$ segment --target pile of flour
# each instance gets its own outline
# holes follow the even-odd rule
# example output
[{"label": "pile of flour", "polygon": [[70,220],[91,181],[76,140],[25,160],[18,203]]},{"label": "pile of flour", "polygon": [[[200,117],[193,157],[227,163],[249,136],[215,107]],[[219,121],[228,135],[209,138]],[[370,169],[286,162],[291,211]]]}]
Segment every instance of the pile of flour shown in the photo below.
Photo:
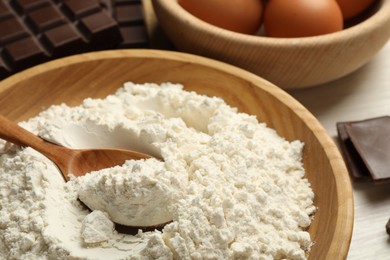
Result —
[{"label": "pile of flour", "polygon": [[[130,160],[123,165],[91,173],[65,183],[60,173],[52,162],[31,148],[23,148],[0,141],[0,259],[287,259],[305,259],[305,254],[312,244],[307,228],[315,211],[313,203],[314,195],[307,180],[301,160],[303,144],[299,141],[288,142],[253,116],[238,112],[219,98],[204,96],[182,90],[182,85],[166,83],[160,85],[127,83],[114,94],[102,99],[87,99],[79,106],[70,108],[64,104],[51,107],[36,117],[22,123],[23,127],[53,142],[75,148],[114,147],[135,150],[153,155],[157,158],[136,161]],[[161,231],[139,232],[135,235],[123,234],[116,231],[113,221],[141,225],[169,222]],[[94,210],[88,210],[80,200]]]}]

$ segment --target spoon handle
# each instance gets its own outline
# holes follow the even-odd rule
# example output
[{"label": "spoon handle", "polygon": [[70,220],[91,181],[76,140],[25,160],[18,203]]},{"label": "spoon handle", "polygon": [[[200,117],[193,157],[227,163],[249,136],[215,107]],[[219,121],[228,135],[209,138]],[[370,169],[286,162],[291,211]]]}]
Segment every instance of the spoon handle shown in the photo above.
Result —
[{"label": "spoon handle", "polygon": [[48,142],[28,131],[21,127],[17,124],[8,119],[2,115],[0,115],[0,138],[20,146],[29,146],[45,155],[51,159],[56,158],[60,153],[64,156],[67,155],[66,151],[67,149],[57,145]]}]

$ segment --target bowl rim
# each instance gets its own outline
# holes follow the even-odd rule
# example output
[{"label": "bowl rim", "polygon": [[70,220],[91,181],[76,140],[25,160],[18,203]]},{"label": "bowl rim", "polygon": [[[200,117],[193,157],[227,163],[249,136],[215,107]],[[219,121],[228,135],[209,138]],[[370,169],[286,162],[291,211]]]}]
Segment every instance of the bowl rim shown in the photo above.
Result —
[{"label": "bowl rim", "polygon": [[361,34],[362,31],[372,31],[390,22],[390,0],[376,0],[379,7],[377,11],[368,18],[352,26],[337,32],[314,36],[304,37],[280,38],[257,35],[245,34],[221,28],[208,23],[198,18],[185,10],[178,2],[178,0],[152,0],[153,4],[157,4],[165,7],[171,15],[175,16],[184,23],[193,25],[197,25],[197,30],[206,32],[211,35],[217,36],[223,39],[228,39],[238,41],[243,44],[260,44],[272,46],[291,46],[295,47],[316,45],[321,44],[325,45],[340,41],[347,41],[352,38],[356,38],[356,36]]},{"label": "bowl rim", "polygon": [[[100,51],[78,54],[46,62],[17,73],[1,81],[0,82],[0,94],[10,88],[22,81],[48,71],[59,69],[65,65],[67,66],[80,63],[110,59],[138,58],[157,59],[167,59],[173,61],[193,63],[229,74],[249,82],[254,86],[261,89],[268,94],[272,95],[275,99],[284,104],[304,122],[307,127],[311,130],[326,154],[333,172],[336,186],[335,189],[338,195],[343,200],[339,200],[337,205],[338,211],[338,217],[335,226],[335,231],[331,238],[340,243],[332,243],[328,250],[332,252],[337,252],[338,257],[346,258],[349,250],[352,235],[354,220],[354,203],[352,186],[346,166],[341,154],[336,145],[325,129],[317,119],[303,105],[284,90],[278,87],[272,83],[250,72],[230,64],[197,55],[173,51],[146,49],[123,49],[121,50],[112,50]],[[330,254],[326,257],[332,257]]]}]

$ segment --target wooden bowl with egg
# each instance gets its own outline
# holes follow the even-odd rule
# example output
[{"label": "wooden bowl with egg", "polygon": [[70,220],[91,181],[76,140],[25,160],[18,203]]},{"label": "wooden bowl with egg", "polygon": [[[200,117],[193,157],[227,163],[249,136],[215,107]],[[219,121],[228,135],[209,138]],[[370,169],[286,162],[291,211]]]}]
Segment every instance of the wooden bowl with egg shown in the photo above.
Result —
[{"label": "wooden bowl with egg", "polygon": [[180,83],[184,85],[184,89],[211,96],[221,97],[229,104],[248,114],[256,115],[259,121],[263,121],[280,135],[288,140],[300,140],[304,142],[303,161],[307,177],[315,194],[314,204],[318,209],[309,228],[309,233],[314,243],[308,255],[308,259],[345,259],[349,248],[352,232],[354,214],[352,189],[345,165],[336,146],[316,118],[298,102],[278,87],[254,74],[228,64],[206,58],[184,53],[152,50],[115,50],[81,54],[49,62],[16,74],[0,82],[0,114],[16,121],[22,121],[34,116],[51,105],[65,103],[71,106],[79,105],[85,98],[101,98],[113,93],[127,81],[139,83],[154,82],[158,83],[167,82]]},{"label": "wooden bowl with egg", "polygon": [[246,34],[230,31],[207,23],[191,14],[180,5],[177,0],[153,0],[154,11],[158,19],[158,23],[178,50],[208,57],[226,62],[248,70],[270,81],[280,87],[286,89],[303,88],[310,87],[340,78],[356,70],[364,65],[377,53],[390,37],[390,0],[377,0],[365,14],[355,19],[353,25],[346,23],[345,29],[332,33],[308,37],[286,38],[267,37],[262,34]]}]

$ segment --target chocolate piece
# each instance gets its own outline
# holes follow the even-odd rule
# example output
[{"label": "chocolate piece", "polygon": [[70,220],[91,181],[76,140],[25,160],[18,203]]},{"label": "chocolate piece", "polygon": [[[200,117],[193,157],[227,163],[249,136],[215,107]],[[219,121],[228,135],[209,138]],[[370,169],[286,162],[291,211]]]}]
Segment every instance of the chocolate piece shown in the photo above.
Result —
[{"label": "chocolate piece", "polygon": [[351,175],[356,178],[360,178],[368,176],[373,180],[377,182],[390,181],[390,117],[386,116],[359,121],[338,123],[339,138],[342,142],[342,147]]},{"label": "chocolate piece", "polygon": [[117,47],[122,41],[122,37],[117,23],[96,0],[65,0],[61,1],[55,0],[4,0],[0,2],[0,79],[19,71],[47,60],[87,51],[99,50]]},{"label": "chocolate piece", "polygon": [[389,219],[385,227],[386,227],[386,232],[390,237],[390,219]]},{"label": "chocolate piece", "polygon": [[28,33],[23,26],[19,21],[19,20],[13,17],[9,17],[11,18],[5,20],[1,23],[0,24],[0,33],[1,31],[0,37],[0,41],[2,44],[6,44],[10,42],[19,40],[19,39],[27,37],[29,35]]},{"label": "chocolate piece", "polygon": [[140,26],[136,25],[138,26],[129,26],[121,28],[120,29],[123,39],[123,43],[122,41],[118,48],[147,48],[149,47],[148,42],[146,39],[146,35],[145,28],[144,26]]},{"label": "chocolate piece", "polygon": [[[90,41],[94,42],[98,42],[102,45],[98,47],[92,46],[92,50],[103,48],[111,48],[117,46],[109,41],[112,39],[119,39],[118,36],[119,31],[117,29],[116,22],[107,14],[104,12],[99,12],[86,17],[81,19],[78,25],[79,29],[84,32],[84,36]],[[113,32],[112,28],[116,28]],[[113,41],[116,43],[118,41]]]},{"label": "chocolate piece", "polygon": [[367,168],[361,158],[350,139],[345,129],[345,125],[349,122],[342,122],[337,124],[337,128],[340,146],[346,165],[350,174],[353,179],[358,180],[366,180],[370,179],[370,175]]},{"label": "chocolate piece", "polygon": [[389,136],[390,130],[390,117],[382,117],[380,118],[371,119],[358,122],[354,122],[346,125],[346,130],[351,139],[352,142],[364,162],[370,173],[372,178],[375,180],[390,178],[390,140]]},{"label": "chocolate piece", "polygon": [[116,21],[117,21],[123,40],[116,48],[149,48],[149,42],[143,13],[142,0],[100,0],[102,4]]},{"label": "chocolate piece", "polygon": [[44,7],[27,13],[26,18],[28,21],[30,26],[34,31],[34,33],[37,33],[45,31],[59,25],[66,23],[66,19],[64,15],[58,11],[56,7],[54,6],[46,6]]},{"label": "chocolate piece", "polygon": [[43,33],[41,38],[42,42],[52,54],[54,56],[69,55],[74,54],[78,52],[84,52],[89,48],[79,33],[73,27],[67,24],[62,25],[47,31]]},{"label": "chocolate piece", "polygon": [[0,1],[0,21],[4,20],[9,17],[13,15],[11,13],[8,8],[8,7],[4,2]]},{"label": "chocolate piece", "polygon": [[38,42],[37,43],[33,37],[29,37],[7,44],[3,50],[5,59],[11,67],[20,69],[24,69],[37,63],[45,61],[46,57],[44,52]]},{"label": "chocolate piece", "polygon": [[79,19],[82,17],[86,16],[98,11],[100,7],[98,2],[94,0],[81,0],[83,1],[77,0],[66,0],[68,1],[64,1],[64,3],[62,7],[65,12],[70,16],[72,20]]},{"label": "chocolate piece", "polygon": [[9,0],[7,1],[12,3],[11,4],[18,13],[23,14],[27,12],[35,10],[37,8],[38,8],[49,5],[51,1],[47,0],[17,0],[9,1]]}]

